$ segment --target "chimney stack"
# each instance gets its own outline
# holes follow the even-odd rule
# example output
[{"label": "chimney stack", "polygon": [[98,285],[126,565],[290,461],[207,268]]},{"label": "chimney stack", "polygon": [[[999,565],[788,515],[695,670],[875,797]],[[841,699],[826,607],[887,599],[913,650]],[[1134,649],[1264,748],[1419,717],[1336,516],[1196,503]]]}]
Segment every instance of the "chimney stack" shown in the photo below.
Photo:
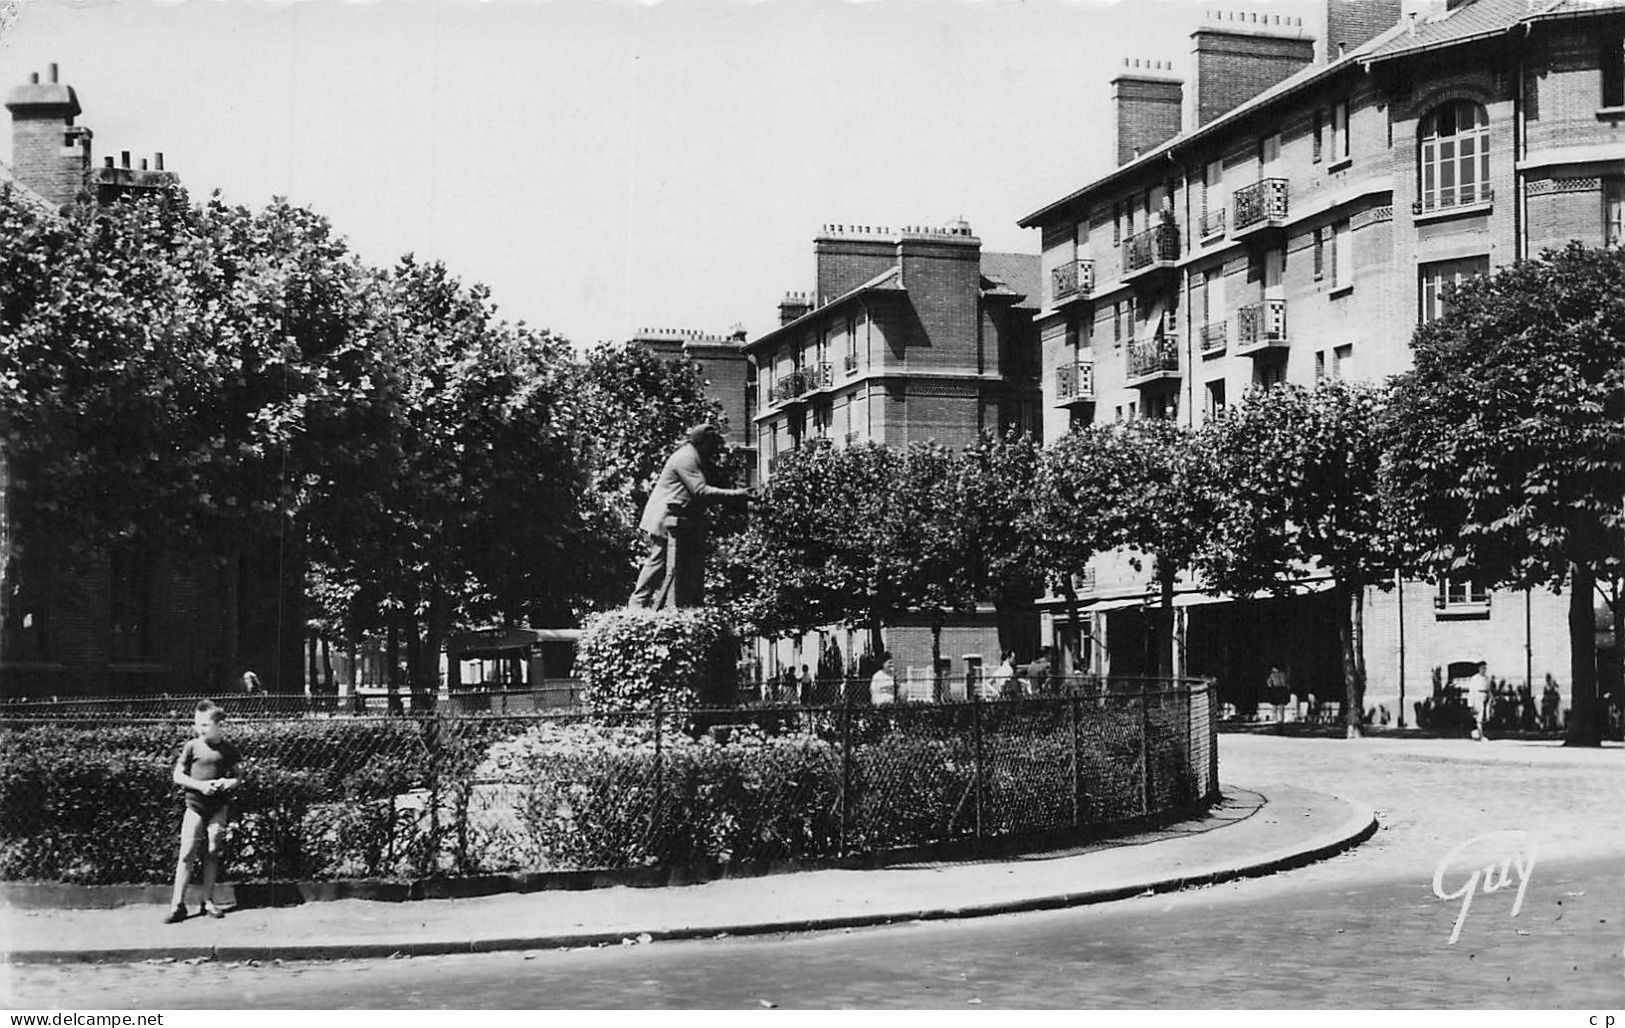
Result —
[{"label": "chimney stack", "polygon": [[41,84],[38,73],[31,73],[29,83],[11,88],[5,105],[12,117],[12,166],[19,182],[51,204],[59,206],[71,203],[85,185],[85,176],[90,166],[89,130],[72,124],[81,111],[74,89],[60,83],[58,65],[51,63],[47,82]]},{"label": "chimney stack", "polygon": [[787,293],[779,305],[779,322],[781,327],[789,324],[810,312],[813,307],[807,293]]},{"label": "chimney stack", "polygon": [[1314,39],[1304,34],[1301,18],[1259,11],[1210,11],[1210,23],[1192,33],[1196,70],[1195,127],[1200,127],[1253,98],[1314,62]]},{"label": "chimney stack", "polygon": [[1326,52],[1328,62],[1338,60],[1346,53],[1354,50],[1378,35],[1400,23],[1402,15],[1402,0],[1327,0]]},{"label": "chimney stack", "polygon": [[1124,71],[1112,80],[1117,140],[1117,163],[1122,166],[1178,134],[1182,128],[1183,83],[1171,74],[1172,62],[1131,59],[1124,58]]}]

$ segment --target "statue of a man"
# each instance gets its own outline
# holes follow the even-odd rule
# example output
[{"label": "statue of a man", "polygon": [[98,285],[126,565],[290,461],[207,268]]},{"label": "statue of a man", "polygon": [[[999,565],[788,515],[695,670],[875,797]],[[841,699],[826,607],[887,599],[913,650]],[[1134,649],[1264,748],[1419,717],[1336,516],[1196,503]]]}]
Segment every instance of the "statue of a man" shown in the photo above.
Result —
[{"label": "statue of a man", "polygon": [[718,427],[707,423],[691,427],[686,434],[686,442],[667,459],[643,510],[639,526],[646,539],[647,551],[629,606],[640,607],[689,606],[699,604],[698,584],[703,582],[703,523],[699,512],[704,503],[718,499],[747,497],[748,489],[711,486],[706,475],[726,443]]}]

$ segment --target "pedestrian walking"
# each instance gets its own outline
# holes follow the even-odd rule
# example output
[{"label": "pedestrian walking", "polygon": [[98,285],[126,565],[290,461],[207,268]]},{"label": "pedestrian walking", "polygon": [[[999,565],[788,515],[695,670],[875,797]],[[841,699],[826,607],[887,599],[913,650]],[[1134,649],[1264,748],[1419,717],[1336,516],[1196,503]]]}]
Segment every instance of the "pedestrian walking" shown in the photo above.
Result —
[{"label": "pedestrian walking", "polygon": [[801,705],[811,704],[815,686],[814,679],[808,665],[802,664],[801,673],[797,685],[797,692],[791,695],[791,700],[798,700]]},{"label": "pedestrian walking", "polygon": [[1012,653],[1007,651],[1002,656],[1002,661],[982,683],[981,698],[985,700],[994,700],[1004,698],[1006,693],[1011,689],[1015,676]]},{"label": "pedestrian walking", "polygon": [[1548,732],[1555,732],[1558,728],[1558,713],[1561,702],[1560,691],[1555,681],[1548,676],[1543,692],[1541,703],[1541,724],[1543,729]]},{"label": "pedestrian walking", "polygon": [[1481,661],[1476,666],[1475,673],[1463,682],[1464,698],[1468,704],[1474,726],[1471,736],[1475,741],[1487,741],[1484,731],[1485,723],[1485,709],[1488,699],[1488,681],[1486,676],[1487,662]]},{"label": "pedestrian walking", "polygon": [[242,780],[236,775],[240,757],[237,748],[224,734],[225,712],[210,700],[202,700],[196,705],[193,724],[195,737],[184,744],[173,772],[173,781],[184,790],[186,807],[182,820],[171,910],[164,923],[175,923],[186,919],[185,889],[197,860],[199,835],[206,835],[206,848],[203,859],[203,904],[199,913],[218,918],[225,914],[214,901],[213,892],[218,876],[220,856],[231,811],[231,796]]},{"label": "pedestrian walking", "polygon": [[879,667],[870,678],[870,699],[873,706],[892,705],[897,699],[897,688],[895,679],[892,673],[892,658],[889,652],[884,652],[878,657]]},{"label": "pedestrian walking", "polygon": [[1273,708],[1274,722],[1279,723],[1284,722],[1286,709],[1289,699],[1289,682],[1286,674],[1278,665],[1272,665],[1266,680],[1265,692],[1266,700]]}]

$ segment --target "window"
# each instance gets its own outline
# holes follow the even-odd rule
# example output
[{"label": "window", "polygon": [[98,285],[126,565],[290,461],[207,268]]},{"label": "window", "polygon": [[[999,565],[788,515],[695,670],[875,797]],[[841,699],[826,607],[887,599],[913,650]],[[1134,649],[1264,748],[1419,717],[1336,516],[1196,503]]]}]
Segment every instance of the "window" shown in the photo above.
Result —
[{"label": "window", "polygon": [[1261,361],[1256,364],[1255,373],[1255,381],[1257,386],[1264,389],[1270,389],[1285,383],[1286,364],[1284,360],[1266,362]]},{"label": "window", "polygon": [[1602,106],[1606,108],[1625,108],[1625,38],[1616,37],[1603,43],[1601,62],[1602,76]]},{"label": "window", "polygon": [[1323,155],[1323,114],[1320,110],[1316,110],[1313,115],[1312,138],[1312,162],[1317,163],[1321,162]]},{"label": "window", "polygon": [[848,316],[845,327],[846,331],[845,371],[853,372],[858,368],[857,328],[857,320],[855,316]]},{"label": "window", "polygon": [[1325,259],[1324,248],[1324,228],[1315,228],[1313,236],[1313,274],[1316,281],[1321,280],[1324,276]]},{"label": "window", "polygon": [[1457,101],[1439,108],[1422,119],[1419,132],[1419,198],[1414,210],[1418,214],[1470,204],[1487,202],[1493,197],[1489,185],[1489,138],[1487,114],[1483,106],[1469,101]]},{"label": "window", "polygon": [[1449,291],[1469,277],[1488,273],[1490,259],[1486,256],[1469,258],[1426,264],[1419,269],[1420,286],[1419,323],[1427,323],[1444,316],[1448,309],[1447,299]]},{"label": "window", "polygon": [[1454,608],[1458,610],[1465,608],[1480,610],[1487,608],[1490,602],[1489,592],[1483,585],[1469,578],[1452,577],[1441,580],[1438,584],[1438,592],[1435,598],[1435,608],[1448,612]]},{"label": "window", "polygon": [[1604,225],[1603,234],[1604,244],[1609,247],[1625,246],[1625,178],[1614,177],[1603,179],[1604,195]]},{"label": "window", "polygon": [[1170,420],[1176,419],[1178,414],[1178,392],[1164,392],[1149,395],[1144,398],[1142,415],[1147,418]]},{"label": "window", "polygon": [[1222,379],[1208,383],[1206,390],[1206,413],[1210,418],[1222,415],[1226,406],[1226,396],[1225,383]]},{"label": "window", "polygon": [[1353,353],[1353,344],[1344,344],[1334,348],[1332,352],[1332,360],[1329,374],[1332,379],[1340,380],[1352,377],[1353,371],[1352,363]]},{"label": "window", "polygon": [[1329,127],[1330,161],[1335,165],[1349,159],[1351,154],[1348,123],[1349,113],[1349,105],[1347,101],[1340,101],[1330,108]]},{"label": "window", "polygon": [[1315,352],[1315,379],[1318,381],[1327,378],[1327,369],[1326,352],[1323,350]]},{"label": "window", "polygon": [[1353,287],[1353,265],[1351,245],[1351,234],[1349,221],[1342,221],[1331,226],[1332,245],[1330,251],[1332,290],[1340,290]]},{"label": "window", "polygon": [[1120,202],[1114,202],[1112,207],[1113,231],[1113,245],[1119,245],[1122,239],[1121,206]]}]

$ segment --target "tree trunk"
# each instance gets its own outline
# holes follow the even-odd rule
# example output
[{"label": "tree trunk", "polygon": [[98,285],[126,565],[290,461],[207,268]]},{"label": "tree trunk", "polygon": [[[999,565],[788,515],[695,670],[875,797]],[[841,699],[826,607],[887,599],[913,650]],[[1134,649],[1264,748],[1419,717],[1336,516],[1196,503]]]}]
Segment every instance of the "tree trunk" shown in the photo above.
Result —
[{"label": "tree trunk", "polygon": [[1065,655],[1060,673],[1064,676],[1082,675],[1086,670],[1082,665],[1082,651],[1081,606],[1071,575],[1063,575],[1061,579],[1061,590],[1066,601],[1068,616],[1068,624],[1062,638],[1062,650]]},{"label": "tree trunk", "polygon": [[1597,708],[1597,675],[1594,602],[1595,577],[1593,567],[1582,563],[1572,563],[1570,569],[1569,583],[1570,593],[1568,620],[1571,655],[1571,712],[1565,746],[1600,746],[1602,733]]},{"label": "tree trunk", "polygon": [[1365,653],[1364,614],[1364,599],[1365,591],[1363,587],[1353,590],[1354,601],[1352,631],[1356,676],[1355,684],[1358,701],[1357,706],[1363,721],[1364,699],[1368,680]]},{"label": "tree trunk", "polygon": [[1160,603],[1154,620],[1153,641],[1158,678],[1172,679],[1174,675],[1174,575],[1172,571],[1163,572],[1159,568]]},{"label": "tree trunk", "polygon": [[386,638],[386,681],[388,713],[393,716],[399,716],[404,713],[400,691],[400,649],[398,615],[392,615],[388,624]]},{"label": "tree trunk", "polygon": [[1354,628],[1357,591],[1351,589],[1340,579],[1334,585],[1334,595],[1338,612],[1338,629],[1344,685],[1344,717],[1347,739],[1361,738],[1361,718],[1358,658],[1355,651],[1355,637]]}]

